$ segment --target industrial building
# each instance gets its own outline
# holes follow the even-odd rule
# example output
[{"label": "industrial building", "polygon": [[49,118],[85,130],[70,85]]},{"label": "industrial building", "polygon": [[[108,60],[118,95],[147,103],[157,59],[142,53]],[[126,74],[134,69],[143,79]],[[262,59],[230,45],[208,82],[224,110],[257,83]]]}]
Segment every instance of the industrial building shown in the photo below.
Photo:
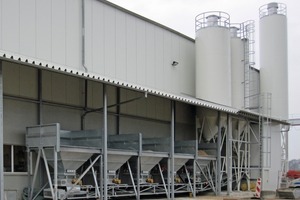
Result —
[{"label": "industrial building", "polygon": [[280,3],[270,3],[259,8],[260,22],[260,66],[255,66],[254,38],[255,26],[252,20],[236,23],[230,21],[230,15],[222,11],[201,13],[195,19],[196,39],[190,38],[158,23],[145,18],[104,0],[60,1],[34,1],[0,0],[1,13],[0,18],[0,112],[2,117],[0,121],[0,143],[3,147],[0,161],[1,199],[9,200],[22,199],[114,199],[128,197],[139,199],[144,195],[151,196],[160,195],[173,200],[177,194],[196,196],[207,190],[219,195],[223,190],[230,194],[246,185],[245,191],[250,191],[250,183],[262,178],[262,191],[274,191],[281,185],[287,162],[288,105],[287,80],[287,29],[286,6]]}]

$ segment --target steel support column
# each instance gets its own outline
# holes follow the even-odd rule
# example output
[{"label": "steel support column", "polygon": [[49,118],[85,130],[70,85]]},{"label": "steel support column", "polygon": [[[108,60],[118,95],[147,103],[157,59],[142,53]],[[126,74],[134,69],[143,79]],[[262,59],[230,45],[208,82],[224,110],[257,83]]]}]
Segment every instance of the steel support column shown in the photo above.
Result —
[{"label": "steel support column", "polygon": [[107,159],[107,131],[108,133],[107,126],[107,88],[105,84],[103,84],[103,145],[102,143],[103,151],[103,179],[104,177],[103,184],[103,192],[104,198],[102,199],[106,200],[108,199],[107,184],[107,170],[108,166]]},{"label": "steel support column", "polygon": [[222,112],[218,111],[218,129],[217,146],[217,160],[216,165],[217,163],[216,170],[216,195],[220,195],[221,189],[221,179],[220,181],[221,175],[221,139],[222,141],[221,132],[221,113]]},{"label": "steel support column", "polygon": [[171,199],[173,200],[175,197],[174,190],[175,192],[174,179],[174,152],[175,128],[175,102],[173,101],[171,101],[171,132],[170,149],[170,153],[171,161],[170,165],[171,171]]},{"label": "steel support column", "polygon": [[227,126],[228,128],[226,140],[226,150],[227,170],[227,194],[230,195],[232,191],[232,118],[230,114],[227,114]]},{"label": "steel support column", "polygon": [[4,199],[4,170],[3,153],[3,80],[2,61],[0,61],[0,156],[1,154],[0,159],[0,199]]}]

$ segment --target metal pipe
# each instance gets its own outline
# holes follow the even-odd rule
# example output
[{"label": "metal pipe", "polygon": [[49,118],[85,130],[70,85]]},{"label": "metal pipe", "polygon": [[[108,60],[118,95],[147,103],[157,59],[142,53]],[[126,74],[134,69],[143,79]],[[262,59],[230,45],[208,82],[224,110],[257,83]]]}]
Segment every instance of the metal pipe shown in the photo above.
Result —
[{"label": "metal pipe", "polygon": [[27,167],[28,171],[27,175],[28,179],[28,192],[27,190],[28,194],[28,199],[31,200],[31,194],[30,196],[31,192],[31,188],[33,188],[31,185],[32,181],[31,170],[30,172],[32,162],[30,162],[30,150],[27,146]]},{"label": "metal pipe", "polygon": [[116,130],[117,134],[120,134],[120,105],[121,101],[120,103],[121,96],[120,92],[121,90],[118,86],[117,89],[117,98],[116,96],[117,100],[117,105],[118,103],[116,110],[117,114],[116,119]]},{"label": "metal pipe", "polygon": [[[88,81],[86,78],[84,82],[85,83],[84,96],[84,112],[86,112],[88,108]],[[85,117],[81,116],[81,130],[84,130],[85,128]]]},{"label": "metal pipe", "polygon": [[54,156],[54,192],[55,198],[53,199],[57,200],[57,196],[58,184],[58,161],[57,150],[55,146],[54,148],[54,152],[53,150]]},{"label": "metal pipe", "polygon": [[186,165],[184,165],[185,172],[187,176],[188,180],[188,183],[192,192],[193,195],[194,193],[194,189],[191,182],[189,173],[187,169]]},{"label": "metal pipe", "polygon": [[232,192],[232,118],[230,114],[227,114],[227,126],[228,128],[226,140],[226,147],[227,171],[227,195],[230,195]]},{"label": "metal pipe", "polygon": [[104,178],[103,171],[101,171],[103,168],[103,155],[100,160],[99,158],[99,170],[100,174],[99,172],[100,180],[100,192],[101,194],[100,199],[103,200],[104,198],[104,194],[103,189],[104,191],[103,187],[104,183],[103,182]]},{"label": "metal pipe", "polygon": [[0,199],[4,199],[4,172],[3,151],[3,115],[3,70],[2,72],[3,65],[2,67],[3,63],[4,62],[0,61],[0,156],[1,154],[0,159]]},{"label": "metal pipe", "polygon": [[171,169],[170,164],[171,166],[171,162],[170,155],[168,159],[167,160],[167,164],[168,162],[167,166],[168,170],[167,176],[168,190],[168,194],[170,200],[171,188]]},{"label": "metal pipe", "polygon": [[136,173],[137,179],[136,177],[137,183],[137,193],[136,200],[140,200],[140,172],[141,168],[140,165],[141,160],[139,155],[137,158],[137,175]]},{"label": "metal pipe", "polygon": [[164,178],[160,164],[158,162],[157,166],[158,164],[158,167],[160,174],[163,184],[164,188],[166,193],[167,199],[170,199],[170,194],[168,189],[167,188]]},{"label": "metal pipe", "polygon": [[217,146],[217,161],[216,166],[217,164],[216,173],[216,194],[219,195],[220,195],[221,189],[221,158],[221,127],[221,113],[222,112],[218,111],[218,129]]},{"label": "metal pipe", "polygon": [[43,192],[43,191],[48,184],[47,182],[36,194],[32,199],[33,200],[34,200],[38,197],[41,192]]},{"label": "metal pipe", "polygon": [[[31,190],[29,194],[28,192],[29,196],[29,200],[30,200],[32,199],[34,187],[37,175],[38,169],[39,164],[41,156],[41,150],[39,149],[36,163],[35,168],[34,174],[33,175],[33,179],[32,181],[30,190]],[[28,173],[30,173],[29,170]]]},{"label": "metal pipe", "polygon": [[[92,173],[94,180],[95,183],[96,197],[99,197],[100,199],[100,193],[98,184],[96,176],[96,170],[95,172],[94,167],[90,168],[92,169]],[[90,159],[90,164],[92,164],[92,160],[90,158],[89,161]]]},{"label": "metal pipe", "polygon": [[38,109],[38,123],[39,125],[43,124],[43,112],[42,108],[43,110],[42,103],[43,105],[42,94],[42,70],[40,69],[38,69],[38,102],[39,100]]},{"label": "metal pipe", "polygon": [[171,165],[171,199],[173,200],[175,197],[174,190],[175,192],[174,179],[174,173],[175,175],[174,168],[174,161],[175,163],[174,155],[174,151],[175,129],[175,102],[173,101],[171,101],[171,141],[170,147]]},{"label": "metal pipe", "polygon": [[[193,161],[193,185],[194,191],[193,196],[195,199],[196,195],[196,189],[197,191],[196,184],[196,161],[198,157],[198,139],[197,137],[196,139],[195,147],[196,152],[195,157]],[[196,133],[196,138],[197,136],[197,135]]]},{"label": "metal pipe", "polygon": [[38,197],[41,192],[43,192],[43,191],[48,184],[47,182],[36,194],[32,199],[33,200],[34,200]]},{"label": "metal pipe", "polygon": [[127,160],[127,164],[130,176],[133,186],[133,188],[137,199],[138,193],[137,195],[137,190],[135,184],[132,172],[130,165],[130,164]]},{"label": "metal pipe", "polygon": [[[163,120],[157,119],[153,119],[140,116],[136,116],[127,114],[121,114],[121,112],[118,116],[120,117],[124,117],[141,120],[145,120],[158,123],[166,124],[170,124],[170,121]],[[61,103],[52,102],[43,100],[43,105],[54,106],[70,109],[74,109],[82,111],[85,108],[82,106],[74,106]],[[39,102],[39,101],[34,99],[21,97],[16,96],[12,95],[5,94],[3,97],[5,98],[3,99],[11,99],[26,102],[34,103],[38,104]],[[113,115],[117,116],[117,115],[117,114],[112,112],[108,112],[109,115]],[[112,106],[112,107],[117,105],[115,104],[110,106]],[[87,108],[87,110],[92,110],[89,108]],[[100,112],[100,111],[104,111],[100,109],[99,114]],[[110,108],[109,106],[108,108]]]},{"label": "metal pipe", "polygon": [[48,165],[46,156],[43,149],[41,149],[41,150],[43,157],[45,167],[48,179],[48,180],[50,187],[52,198],[52,199],[56,199],[56,196],[55,198],[54,193],[53,186],[50,173]]},{"label": "metal pipe", "polygon": [[107,172],[108,168],[107,151],[107,137],[108,132],[107,123],[107,88],[106,84],[103,84],[103,131],[103,151],[102,149],[103,157],[103,172],[104,178],[103,182],[104,186],[103,188],[104,196],[104,200],[106,200],[108,199],[107,184]]}]

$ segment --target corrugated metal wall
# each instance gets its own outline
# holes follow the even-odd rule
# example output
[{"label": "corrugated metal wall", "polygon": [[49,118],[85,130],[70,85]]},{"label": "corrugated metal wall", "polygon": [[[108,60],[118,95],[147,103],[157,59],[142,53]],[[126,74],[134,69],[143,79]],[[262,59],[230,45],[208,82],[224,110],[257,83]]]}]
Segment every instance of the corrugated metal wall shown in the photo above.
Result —
[{"label": "corrugated metal wall", "polygon": [[[139,85],[177,94],[184,93],[194,95],[194,73],[195,63],[194,42],[190,40],[153,23],[112,6],[96,0],[85,0],[84,19],[85,30],[82,31],[82,5],[81,1],[54,0],[50,1],[44,0],[37,1],[33,0],[24,1],[18,0],[0,0],[1,13],[0,20],[0,50],[11,52],[57,64],[65,65],[71,68],[83,70],[82,61],[82,36],[83,32],[85,36],[84,55],[85,64],[89,72]],[[175,60],[180,64],[174,67],[170,64]]]}]

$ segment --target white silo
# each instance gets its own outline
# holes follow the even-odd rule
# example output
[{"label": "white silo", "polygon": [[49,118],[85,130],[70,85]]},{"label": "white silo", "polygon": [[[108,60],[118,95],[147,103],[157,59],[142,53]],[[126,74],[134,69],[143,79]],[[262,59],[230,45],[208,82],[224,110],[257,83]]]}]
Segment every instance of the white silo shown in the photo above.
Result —
[{"label": "white silo", "polygon": [[[270,3],[259,8],[260,20],[260,86],[261,94],[265,97],[260,104],[264,106],[263,110],[270,112],[272,117],[284,120],[288,119],[288,75],[287,38],[287,28],[286,5],[279,3]],[[271,100],[266,94],[271,93]],[[270,102],[271,106],[270,106],[265,102]]]},{"label": "white silo", "polygon": [[231,39],[231,75],[232,85],[231,83],[232,89],[231,87],[232,95],[232,107],[238,108],[240,109],[244,107],[244,55],[245,57],[244,48],[244,40],[242,40],[241,35],[241,27],[240,23],[230,27]]},{"label": "white silo", "polygon": [[230,32],[229,28],[230,24],[230,18],[228,14],[223,12],[207,12],[196,16],[195,20],[196,24],[196,98],[198,98],[217,103],[229,106],[231,106],[231,83],[230,50]]}]

